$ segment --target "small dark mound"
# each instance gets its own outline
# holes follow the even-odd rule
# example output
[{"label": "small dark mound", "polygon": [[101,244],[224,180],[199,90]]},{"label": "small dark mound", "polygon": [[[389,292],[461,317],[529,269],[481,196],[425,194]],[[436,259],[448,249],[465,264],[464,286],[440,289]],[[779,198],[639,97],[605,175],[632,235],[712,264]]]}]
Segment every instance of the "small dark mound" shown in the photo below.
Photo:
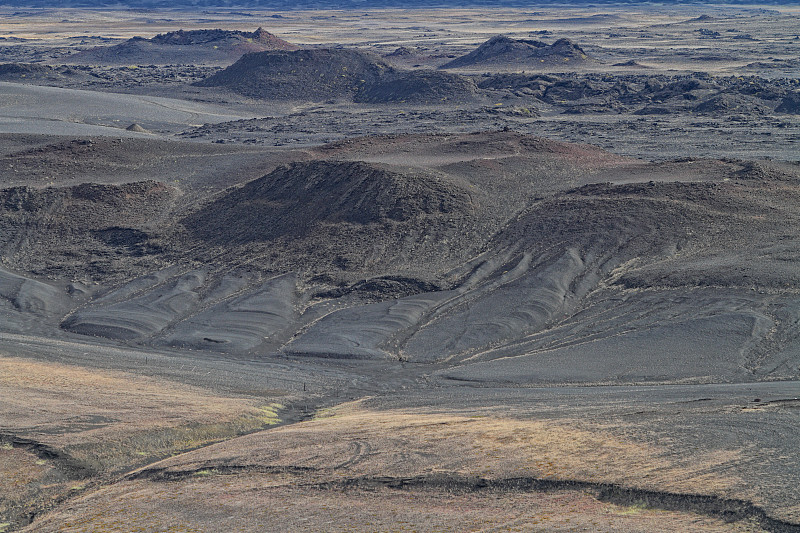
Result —
[{"label": "small dark mound", "polygon": [[294,100],[320,100],[342,98],[351,98],[369,84],[377,81],[387,73],[392,73],[393,69],[375,54],[356,50],[340,49],[317,49],[293,51],[273,51],[245,54],[236,63],[206,79],[195,84],[199,86],[227,88],[241,94],[256,98]]},{"label": "small dark mound", "polygon": [[616,63],[611,66],[627,67],[642,68],[644,69],[647,68],[652,68],[641,64],[636,61],[631,59],[625,62]]},{"label": "small dark mound", "polygon": [[701,29],[695,30],[700,34],[700,38],[709,38],[716,39],[720,37],[722,37],[721,36],[720,32],[715,31],[704,28],[699,28]]},{"label": "small dark mound", "polygon": [[466,102],[475,100],[478,90],[474,81],[461,76],[449,73],[433,71],[407,71],[384,77],[380,80],[368,85],[356,95],[355,101],[365,103],[394,103],[435,104],[449,102]]},{"label": "small dark mound", "polygon": [[590,59],[578,45],[567,39],[560,39],[551,45],[535,40],[517,40],[502,35],[498,35],[490,39],[471,52],[445,64],[440,68],[460,68],[482,66],[536,66],[558,64],[571,61],[580,62]]},{"label": "small dark mound", "polygon": [[406,57],[410,56],[415,55],[416,52],[409,48],[404,46],[400,46],[392,52],[383,57]]},{"label": "small dark mound", "polygon": [[705,14],[695,18],[684,21],[688,23],[699,22],[706,22],[718,20],[715,17]]},{"label": "small dark mound", "polygon": [[144,128],[140,125],[138,123],[134,123],[130,125],[125,129],[128,131],[140,133],[150,133],[150,131]]},{"label": "small dark mound", "polygon": [[403,174],[372,164],[361,162],[315,161],[295,163],[278,168],[270,174],[231,191],[183,221],[184,226],[192,233],[207,241],[225,243],[265,241],[283,236],[304,237],[315,225],[344,223],[362,225],[412,221],[443,214],[469,211],[470,199],[466,192],[437,176]]}]

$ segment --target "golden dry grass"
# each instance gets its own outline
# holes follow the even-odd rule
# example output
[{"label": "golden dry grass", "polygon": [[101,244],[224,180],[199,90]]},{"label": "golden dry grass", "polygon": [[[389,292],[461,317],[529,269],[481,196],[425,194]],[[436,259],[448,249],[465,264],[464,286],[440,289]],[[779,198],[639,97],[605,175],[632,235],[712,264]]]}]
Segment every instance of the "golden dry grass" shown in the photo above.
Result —
[{"label": "golden dry grass", "polygon": [[28,512],[48,506],[49,502],[76,494],[114,472],[124,471],[156,459],[272,425],[278,422],[277,410],[280,406],[266,398],[228,398],[202,389],[168,381],[120,372],[103,371],[0,355],[0,432],[42,443],[69,458],[71,464],[80,463],[95,471],[95,478],[83,480],[71,479],[72,473],[59,469],[59,460],[45,460],[24,449],[5,444],[0,450],[0,524],[12,524]]},{"label": "golden dry grass", "polygon": [[332,476],[413,476],[441,472],[490,478],[530,477],[610,483],[664,491],[730,496],[744,487],[741,479],[723,472],[740,457],[736,450],[710,455],[696,454],[680,463],[664,449],[622,437],[611,429],[574,420],[521,420],[480,416],[476,417],[406,411],[368,411],[355,402],[321,413],[316,420],[238,438],[159,463],[162,467],[180,470],[221,463],[311,467]]},{"label": "golden dry grass", "polygon": [[251,475],[195,477],[182,482],[156,483],[142,480],[122,483],[76,501],[36,523],[27,531],[85,533],[100,531],[151,532],[258,532],[271,531],[470,532],[484,531],[556,532],[581,531],[629,533],[658,531],[731,532],[760,532],[761,528],[749,523],[727,524],[719,520],[688,513],[661,511],[639,507],[623,507],[598,501],[589,495],[578,492],[518,493],[444,493],[439,491],[386,489],[334,491],[303,487],[285,476]]},{"label": "golden dry grass", "polygon": [[232,398],[214,394],[202,389],[164,380],[139,376],[130,373],[95,370],[11,357],[0,357],[0,402],[3,406],[0,424],[6,432],[26,437],[66,451],[102,470],[123,468],[130,462],[142,462],[143,458],[166,455],[270,425],[276,422],[275,404],[267,404],[264,399]]},{"label": "golden dry grass", "polygon": [[[446,494],[439,490],[348,489],[318,490],[315,484],[365,477],[409,477],[441,473],[497,479],[525,477],[594,481],[661,490],[728,496],[742,489],[742,480],[720,473],[739,456],[735,450],[713,456],[695,456],[678,464],[665,450],[620,436],[620,431],[575,420],[528,420],[421,411],[371,411],[357,401],[320,412],[314,420],[230,439],[147,466],[189,474],[181,481],[168,483],[144,480],[123,481],[85,493],[31,526],[37,531],[244,531],[305,529],[380,531],[474,531],[567,531],[586,528],[597,531],[648,531],[661,524],[660,530],[757,531],[751,524],[725,525],[711,518],[639,508],[619,508],[582,493],[521,494],[513,493]],[[118,372],[97,371],[3,356],[0,360],[0,399],[8,405],[3,424],[26,436],[40,440],[106,469],[128,465],[159,453],[168,455],[274,421],[274,412],[261,400],[222,397],[194,387]],[[307,474],[277,474],[247,471],[248,467],[307,467]],[[36,486],[35,462],[14,460],[4,468],[13,471],[15,461],[32,475],[26,486]],[[229,466],[244,468],[238,475],[219,475]]]},{"label": "golden dry grass", "polygon": [[[729,523],[687,512],[667,512],[639,506],[619,506],[598,501],[592,495],[578,491],[535,493],[487,490],[480,492],[453,491],[441,486],[397,490],[385,486],[345,488],[335,482],[364,478],[425,476],[439,473],[495,479],[530,477],[617,483],[634,487],[724,495],[742,484],[737,478],[711,473],[738,457],[734,452],[713,457],[697,457],[678,465],[660,449],[623,438],[606,428],[589,427],[574,420],[519,420],[423,413],[418,411],[370,411],[355,402],[320,412],[315,420],[240,437],[148,466],[184,477],[170,482],[141,479],[124,481],[80,498],[37,523],[32,531],[331,531],[703,531],[761,531],[757,524],[747,522]],[[300,467],[306,470],[267,471],[263,467]]]},{"label": "golden dry grass", "polygon": [[[451,491],[441,486],[396,490],[384,486],[344,488],[335,482],[365,478],[425,476],[436,473],[497,479],[524,477],[583,480],[670,491],[725,495],[741,493],[743,482],[737,478],[720,473],[739,456],[734,450],[713,456],[696,456],[679,463],[664,450],[620,436],[622,432],[576,420],[524,420],[417,411],[371,411],[357,401],[320,412],[314,420],[239,437],[154,463],[146,467],[182,476],[174,482],[130,478],[85,494],[31,525],[30,531],[300,531],[666,531],[762,531],[755,523],[739,522],[732,524],[687,512],[668,512],[637,506],[618,506],[597,501],[592,495],[578,491],[537,493],[489,490],[478,492]],[[265,467],[301,467],[278,473]]]}]

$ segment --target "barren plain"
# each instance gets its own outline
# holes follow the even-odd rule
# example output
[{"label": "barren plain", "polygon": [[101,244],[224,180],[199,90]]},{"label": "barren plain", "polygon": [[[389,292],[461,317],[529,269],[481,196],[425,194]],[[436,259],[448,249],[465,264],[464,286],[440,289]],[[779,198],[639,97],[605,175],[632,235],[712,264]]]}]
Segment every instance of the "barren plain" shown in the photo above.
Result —
[{"label": "barren plain", "polygon": [[0,9],[0,488],[0,531],[800,531],[800,172],[800,8],[695,6],[329,11]]}]

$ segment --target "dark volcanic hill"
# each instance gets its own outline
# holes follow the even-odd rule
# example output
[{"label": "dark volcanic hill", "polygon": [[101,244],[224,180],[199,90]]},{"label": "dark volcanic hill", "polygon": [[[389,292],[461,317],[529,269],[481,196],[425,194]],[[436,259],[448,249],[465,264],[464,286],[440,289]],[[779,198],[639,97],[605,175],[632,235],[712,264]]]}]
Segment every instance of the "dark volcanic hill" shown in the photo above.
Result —
[{"label": "dark volcanic hill", "polygon": [[353,49],[316,49],[292,51],[275,51],[247,54],[231,66],[197,83],[198,86],[223,87],[253,98],[292,100],[317,100],[342,99],[368,103],[410,102],[419,103],[435,103],[445,101],[462,101],[474,99],[478,90],[472,81],[454,74],[428,71],[404,71],[395,69],[376,54]]},{"label": "dark volcanic hill", "polygon": [[548,66],[570,62],[577,63],[587,61],[589,58],[579,46],[567,39],[560,39],[551,45],[535,40],[519,40],[500,35],[491,38],[470,53],[444,64],[439,68],[465,68],[490,66],[497,67],[514,66],[518,68],[525,67]]},{"label": "dark volcanic hill", "polygon": [[150,39],[136,37],[117,45],[89,50],[72,55],[66,60],[70,63],[112,65],[147,64],[228,64],[246,53],[270,50],[295,50],[299,47],[283,40],[259,27],[255,32],[221,30],[217,29],[184,31],[180,30],[157,35]]},{"label": "dark volcanic hill", "polygon": [[341,98],[351,98],[367,85],[379,79],[393,69],[377,55],[357,50],[337,49],[316,49],[293,51],[274,51],[246,54],[235,63],[219,73],[197,83],[198,86],[223,87],[251,97],[269,99],[295,99],[299,100]]},{"label": "dark volcanic hill", "polygon": [[207,240],[223,243],[270,240],[285,236],[300,237],[308,235],[315,225],[343,223],[356,224],[408,223],[443,214],[463,214],[469,211],[470,197],[467,193],[441,179],[395,172],[373,164],[358,162],[316,161],[295,163],[277,169],[269,174],[227,194],[193,216],[186,223],[193,232]]}]

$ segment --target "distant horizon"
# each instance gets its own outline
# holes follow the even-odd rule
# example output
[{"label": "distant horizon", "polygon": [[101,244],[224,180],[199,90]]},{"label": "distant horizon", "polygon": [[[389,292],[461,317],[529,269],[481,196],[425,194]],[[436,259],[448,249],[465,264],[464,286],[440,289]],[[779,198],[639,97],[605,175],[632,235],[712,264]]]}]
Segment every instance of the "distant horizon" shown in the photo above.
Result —
[{"label": "distant horizon", "polygon": [[628,6],[663,6],[667,5],[684,6],[736,6],[757,8],[763,6],[800,6],[800,0],[782,0],[764,1],[755,3],[749,0],[687,1],[592,0],[461,0],[454,1],[440,0],[432,3],[426,0],[304,0],[300,1],[292,0],[124,0],[0,0],[0,7],[29,8],[115,8],[123,9],[166,8],[266,9],[283,10],[284,11],[318,9],[345,9],[362,10],[392,8],[457,8],[480,7],[520,8],[555,7]]}]

